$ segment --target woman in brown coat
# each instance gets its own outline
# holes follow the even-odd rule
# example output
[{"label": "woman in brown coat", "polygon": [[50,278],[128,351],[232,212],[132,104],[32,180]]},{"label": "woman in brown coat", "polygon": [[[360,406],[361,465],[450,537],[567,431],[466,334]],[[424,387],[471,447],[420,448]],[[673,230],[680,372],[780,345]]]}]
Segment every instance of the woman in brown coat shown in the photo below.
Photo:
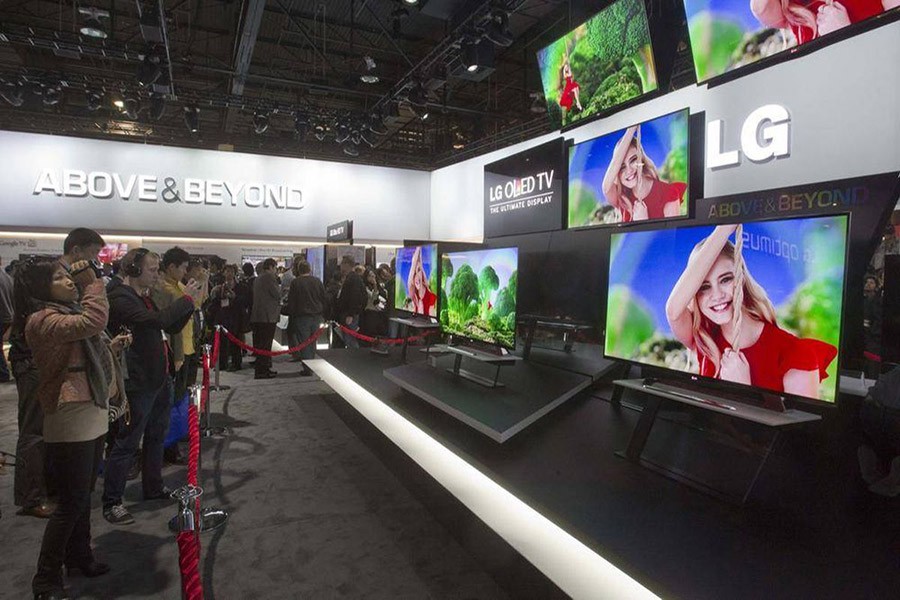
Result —
[{"label": "woman in brown coat", "polygon": [[32,583],[35,599],[65,599],[61,566],[80,571],[89,578],[109,572],[109,566],[94,561],[90,532],[90,498],[99,467],[110,416],[110,398],[116,398],[115,406],[121,405],[121,379],[113,352],[119,352],[128,342],[128,336],[118,336],[111,343],[105,333],[109,309],[103,282],[97,278],[87,262],[73,263],[70,273],[56,260],[30,259],[17,270],[15,285],[15,327],[23,329],[38,371],[37,399],[44,412],[44,439],[59,493],[59,503],[45,530],[36,574]]}]

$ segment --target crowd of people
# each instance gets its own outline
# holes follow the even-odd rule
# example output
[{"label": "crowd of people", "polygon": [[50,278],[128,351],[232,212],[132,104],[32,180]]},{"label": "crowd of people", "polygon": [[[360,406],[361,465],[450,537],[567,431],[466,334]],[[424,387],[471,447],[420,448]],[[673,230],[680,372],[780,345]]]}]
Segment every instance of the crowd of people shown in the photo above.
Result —
[{"label": "crowd of people", "polygon": [[[388,265],[361,271],[348,256],[327,286],[313,275],[309,263],[299,259],[286,271],[270,258],[256,264],[233,265],[221,260],[205,261],[176,246],[159,255],[145,248],[132,249],[116,264],[104,269],[97,257],[106,243],[97,232],[79,227],[66,236],[61,257],[32,257],[0,268],[0,339],[10,341],[9,366],[0,351],[0,383],[15,381],[18,398],[18,439],[14,494],[19,515],[48,519],[32,584],[35,599],[64,598],[63,570],[77,570],[89,578],[104,575],[111,567],[95,558],[91,543],[91,494],[102,473],[102,516],[113,525],[128,525],[136,521],[123,499],[127,481],[140,476],[143,501],[170,500],[172,491],[163,484],[163,462],[184,464],[176,443],[164,448],[175,404],[186,400],[188,390],[197,380],[203,345],[211,340],[216,325],[222,326],[239,339],[251,332],[254,349],[271,350],[280,318],[287,316],[286,343],[293,348],[313,337],[327,320],[335,319],[349,329],[380,336],[386,333],[392,270]],[[222,334],[219,356],[220,369],[240,371],[246,351]],[[275,378],[271,357],[258,353],[254,366],[255,379]],[[294,353],[291,360],[301,362],[315,356],[315,342]],[[354,336],[343,334],[345,346],[357,346]],[[302,375],[312,374],[303,363]]]}]

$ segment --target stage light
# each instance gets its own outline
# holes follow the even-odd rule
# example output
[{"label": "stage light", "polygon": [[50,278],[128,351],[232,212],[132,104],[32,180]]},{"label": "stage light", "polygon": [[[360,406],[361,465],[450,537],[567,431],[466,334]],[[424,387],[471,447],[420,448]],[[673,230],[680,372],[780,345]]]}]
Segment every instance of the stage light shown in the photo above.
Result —
[{"label": "stage light", "polygon": [[357,145],[353,144],[345,144],[343,148],[343,152],[348,156],[355,157],[359,156],[359,149]]},{"label": "stage light", "polygon": [[477,71],[479,67],[478,60],[478,48],[476,43],[465,43],[462,49],[462,59],[467,71],[472,72]]},{"label": "stage light", "polygon": [[303,141],[309,133],[309,119],[305,114],[297,112],[294,116],[294,124],[295,132],[299,140]]},{"label": "stage light", "polygon": [[543,98],[543,94],[539,92],[531,92],[530,96],[532,99],[532,103],[530,107],[530,112],[537,114],[542,114],[547,111],[546,104]]},{"label": "stage light", "polygon": [[86,18],[79,30],[82,35],[100,39],[106,39],[108,35],[103,24],[101,22],[101,18],[109,18],[111,14],[107,11],[93,7],[80,7],[77,12]]},{"label": "stage light", "polygon": [[377,65],[373,58],[367,55],[363,57],[364,65],[364,70],[360,76],[360,80],[365,83],[370,84],[377,83],[380,79],[377,73]]},{"label": "stage light", "polygon": [[192,106],[184,106],[184,122],[191,133],[198,133],[200,128],[199,108]]},{"label": "stage light", "polygon": [[368,125],[368,130],[377,135],[386,135],[388,132],[387,128],[383,125],[384,116],[376,112],[371,114],[369,118]]},{"label": "stage light", "polygon": [[252,118],[255,132],[258,134],[262,134],[268,129],[269,125],[269,119],[268,115],[264,112],[260,111],[255,111]]},{"label": "stage light", "polygon": [[155,121],[159,121],[164,115],[166,99],[164,95],[154,94],[150,96],[149,112],[150,118]]},{"label": "stage light", "polygon": [[408,99],[411,105],[422,107],[426,105],[428,101],[427,93],[423,85],[419,82],[415,82],[408,93]]},{"label": "stage light", "polygon": [[500,46],[507,47],[513,43],[514,39],[509,29],[509,13],[502,10],[496,9],[492,11],[489,23],[485,29],[485,38]]},{"label": "stage light", "polygon": [[316,124],[314,128],[314,137],[320,142],[324,140],[327,134],[327,129],[325,125],[320,124]]},{"label": "stage light", "polygon": [[419,0],[403,0],[403,3],[410,6],[414,6],[418,4],[419,2]]},{"label": "stage light", "polygon": [[133,97],[126,97],[124,101],[124,105],[122,109],[126,116],[133,120],[137,120],[139,115],[140,107],[140,99]]},{"label": "stage light", "polygon": [[59,86],[50,86],[45,89],[43,95],[42,103],[47,106],[52,106],[58,104],[62,98],[62,92]]},{"label": "stage light", "polygon": [[21,83],[13,82],[7,82],[0,84],[0,95],[6,102],[15,107],[21,107],[24,101],[23,87]]},{"label": "stage light", "polygon": [[154,54],[151,49],[144,57],[137,70],[136,75],[137,82],[143,87],[149,86],[156,82],[160,77],[162,73],[160,66],[160,58]]},{"label": "stage light", "polygon": [[87,90],[86,95],[87,109],[92,112],[99,110],[102,106],[103,100],[103,93],[95,91]]},{"label": "stage light", "polygon": [[345,124],[342,123],[338,125],[335,134],[335,140],[338,144],[342,144],[348,140],[350,136],[350,131],[349,127]]}]

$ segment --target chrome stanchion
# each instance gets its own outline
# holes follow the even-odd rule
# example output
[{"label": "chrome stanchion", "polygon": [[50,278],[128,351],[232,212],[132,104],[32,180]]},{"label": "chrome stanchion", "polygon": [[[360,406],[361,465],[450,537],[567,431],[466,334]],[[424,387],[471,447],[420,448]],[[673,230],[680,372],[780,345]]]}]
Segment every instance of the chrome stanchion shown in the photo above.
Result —
[{"label": "chrome stanchion", "polygon": [[[220,375],[219,362],[217,359],[214,365],[210,365],[214,370],[214,384],[210,386],[210,391],[222,391],[231,389],[230,386],[226,385],[220,383]],[[222,334],[220,325],[215,325],[216,330],[219,334],[220,344],[219,352],[222,352],[221,345]]]},{"label": "chrome stanchion", "polygon": [[[206,405],[200,414],[201,427],[200,432],[201,437],[206,437],[221,436],[226,434],[226,429],[223,427],[213,427],[211,424],[211,396],[207,398]],[[211,347],[208,343],[203,346],[203,351],[207,361],[211,359]],[[216,366],[216,377],[218,377],[218,366]],[[210,392],[214,388],[210,386]]]}]

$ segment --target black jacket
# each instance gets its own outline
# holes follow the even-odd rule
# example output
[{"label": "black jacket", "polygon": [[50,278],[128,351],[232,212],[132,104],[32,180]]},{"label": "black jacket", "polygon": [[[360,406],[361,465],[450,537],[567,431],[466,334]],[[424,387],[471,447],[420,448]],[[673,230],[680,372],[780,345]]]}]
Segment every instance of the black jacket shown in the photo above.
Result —
[{"label": "black jacket", "polygon": [[133,335],[133,342],[126,352],[126,361],[128,370],[126,384],[127,390],[154,390],[160,388],[168,374],[168,357],[161,331],[171,334],[178,333],[192,317],[194,306],[192,300],[187,297],[180,298],[162,311],[158,310],[150,297],[143,298],[132,288],[119,279],[114,277],[107,288],[110,310],[108,329],[111,335],[115,336],[123,325],[128,327]]},{"label": "black jacket", "polygon": [[294,279],[291,283],[288,296],[288,314],[292,316],[315,315],[324,315],[326,305],[325,289],[323,283],[315,277],[310,275],[303,275]]},{"label": "black jacket", "polygon": [[334,313],[337,318],[342,321],[349,316],[359,316],[365,309],[368,297],[365,285],[361,277],[356,272],[352,271],[346,276],[343,282]]}]

